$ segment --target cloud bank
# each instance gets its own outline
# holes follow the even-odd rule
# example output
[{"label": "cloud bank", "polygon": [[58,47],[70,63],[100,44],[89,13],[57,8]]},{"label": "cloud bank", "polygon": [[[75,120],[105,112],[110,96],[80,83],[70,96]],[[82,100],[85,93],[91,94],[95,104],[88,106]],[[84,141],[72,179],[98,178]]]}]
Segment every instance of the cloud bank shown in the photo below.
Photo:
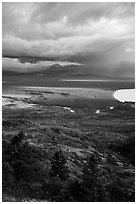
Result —
[{"label": "cloud bank", "polygon": [[[51,2],[39,3],[14,3],[6,2],[2,4],[3,18],[2,27],[3,35],[2,39],[3,57],[12,57],[11,63],[15,63],[13,58],[24,57],[39,57],[44,58],[48,61],[63,62],[83,63],[87,65],[96,65],[96,66],[120,63],[123,62],[134,62],[134,44],[135,38],[134,33],[135,25],[135,7],[134,3],[109,3],[111,2],[104,3],[68,2],[55,3]],[[3,67],[6,67],[7,63],[7,59],[3,59]],[[29,67],[31,65],[24,65]],[[21,68],[22,65],[18,67]]]},{"label": "cloud bank", "polygon": [[10,58],[4,57],[2,61],[2,63],[3,69],[7,70],[11,69],[9,70],[21,72],[26,72],[39,71],[44,69],[45,70],[49,68],[49,67],[53,65],[58,64],[62,66],[76,65],[80,65],[77,63],[68,62],[62,61],[41,61],[34,63],[27,62],[23,63],[22,63],[17,59],[19,58]]}]

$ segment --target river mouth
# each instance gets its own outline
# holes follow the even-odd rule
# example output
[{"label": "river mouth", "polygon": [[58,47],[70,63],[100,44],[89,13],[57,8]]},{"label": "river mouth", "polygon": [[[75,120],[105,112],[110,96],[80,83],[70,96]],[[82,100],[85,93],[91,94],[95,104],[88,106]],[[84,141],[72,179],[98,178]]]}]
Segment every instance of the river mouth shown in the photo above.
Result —
[{"label": "river mouth", "polygon": [[116,99],[121,102],[135,102],[135,89],[123,89],[115,91],[113,95],[115,99]]}]

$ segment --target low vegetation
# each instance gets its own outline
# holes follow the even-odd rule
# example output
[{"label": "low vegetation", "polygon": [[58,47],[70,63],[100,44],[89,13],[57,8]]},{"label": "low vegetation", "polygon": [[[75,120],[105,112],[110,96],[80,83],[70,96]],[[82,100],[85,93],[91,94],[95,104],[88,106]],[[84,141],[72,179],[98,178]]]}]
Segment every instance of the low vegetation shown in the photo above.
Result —
[{"label": "low vegetation", "polygon": [[[46,109],[42,108],[25,110],[23,116],[21,110],[16,111],[11,109],[3,110],[3,142],[2,146],[3,152],[3,201],[30,201],[83,202],[133,202],[135,197],[134,192],[135,183],[134,178],[135,152],[134,121],[134,112],[129,108],[124,109],[119,107],[111,111],[105,107],[102,115],[96,115],[94,107],[90,109],[75,109],[76,114],[72,115],[72,113],[63,110],[59,107],[49,107]],[[120,116],[125,115],[124,119]],[[121,112],[119,116],[119,108]]]}]

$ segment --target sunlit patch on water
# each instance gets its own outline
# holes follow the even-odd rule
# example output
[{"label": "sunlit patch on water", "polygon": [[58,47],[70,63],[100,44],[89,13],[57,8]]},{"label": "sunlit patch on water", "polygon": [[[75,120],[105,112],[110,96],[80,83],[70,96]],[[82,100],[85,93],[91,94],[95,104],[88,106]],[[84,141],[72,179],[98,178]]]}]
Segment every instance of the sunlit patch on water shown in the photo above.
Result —
[{"label": "sunlit patch on water", "polygon": [[3,97],[2,100],[2,106],[11,108],[12,109],[21,108],[19,109],[30,108],[34,106],[35,106],[35,104],[29,103],[22,101],[17,100],[12,98],[7,98]]},{"label": "sunlit patch on water", "polygon": [[29,98],[33,96],[30,94],[29,94],[21,93],[23,94],[19,93],[11,93],[13,94],[9,93],[7,94],[3,94],[3,97],[7,98],[5,97],[10,98],[8,97],[13,98],[20,99]]},{"label": "sunlit patch on water", "polygon": [[75,113],[75,111],[68,107],[62,107],[66,110],[68,110],[72,113]]},{"label": "sunlit patch on water", "polygon": [[12,103],[11,99],[7,98],[2,98],[2,106],[4,106],[12,104]]},{"label": "sunlit patch on water", "polygon": [[99,114],[100,112],[100,110],[96,110],[96,114]]},{"label": "sunlit patch on water", "polygon": [[23,109],[28,108],[30,108],[36,105],[34,104],[30,104],[22,102],[18,101],[20,102],[18,102],[12,107],[15,108],[13,107]]}]

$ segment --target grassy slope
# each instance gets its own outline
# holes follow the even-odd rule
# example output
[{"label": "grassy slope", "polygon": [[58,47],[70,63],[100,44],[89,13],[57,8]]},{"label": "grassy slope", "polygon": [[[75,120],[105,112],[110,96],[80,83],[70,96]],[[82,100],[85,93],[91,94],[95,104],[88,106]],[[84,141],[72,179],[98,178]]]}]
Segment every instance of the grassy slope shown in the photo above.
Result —
[{"label": "grassy slope", "polygon": [[[110,180],[112,176],[117,180],[118,179],[122,184],[126,188],[127,192],[134,192],[134,114],[134,109],[129,106],[117,105],[114,110],[110,110],[108,105],[100,102],[101,114],[95,114],[96,108],[96,104],[92,104],[92,107],[84,107],[86,108],[78,107],[74,107],[75,114],[69,112],[69,110],[65,110],[61,107],[47,106],[49,107],[39,106],[34,109],[19,110],[13,109],[3,109],[3,190],[3,201],[27,201],[34,200],[38,201],[41,200],[53,200],[48,196],[44,198],[40,197],[42,181],[49,179],[48,172],[50,168],[50,162],[56,150],[60,147],[67,159],[67,165],[70,171],[70,178],[77,179],[81,179],[82,169],[86,162],[87,157],[92,154],[97,154],[99,159],[99,163],[103,169],[108,169]],[[10,141],[21,129],[25,134],[24,143],[28,146],[22,146],[22,152],[24,160],[29,163],[28,168],[29,166],[28,174],[24,175],[24,180],[18,182],[15,180],[10,158],[12,150],[8,152],[11,146]],[[31,176],[30,178],[29,172],[31,172]]]}]

